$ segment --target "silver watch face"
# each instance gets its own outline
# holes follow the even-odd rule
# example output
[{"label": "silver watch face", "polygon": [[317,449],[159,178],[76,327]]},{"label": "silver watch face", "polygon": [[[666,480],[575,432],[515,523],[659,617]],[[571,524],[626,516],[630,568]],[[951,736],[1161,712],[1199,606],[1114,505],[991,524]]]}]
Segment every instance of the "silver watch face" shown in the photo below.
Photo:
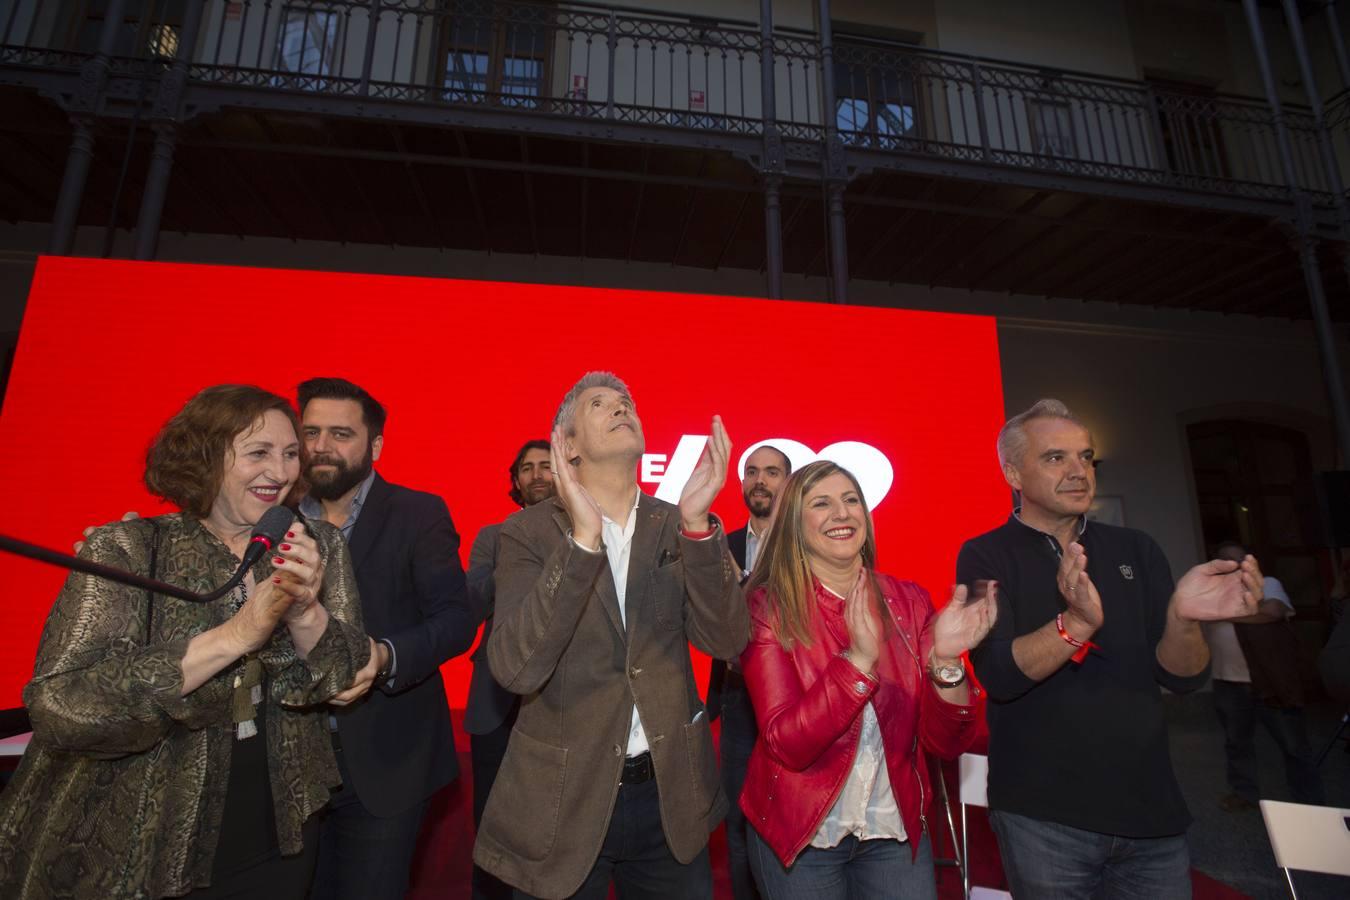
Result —
[{"label": "silver watch face", "polygon": [[954,685],[959,683],[965,678],[965,671],[962,665],[948,664],[937,667],[932,670],[933,677],[938,681],[947,684]]}]

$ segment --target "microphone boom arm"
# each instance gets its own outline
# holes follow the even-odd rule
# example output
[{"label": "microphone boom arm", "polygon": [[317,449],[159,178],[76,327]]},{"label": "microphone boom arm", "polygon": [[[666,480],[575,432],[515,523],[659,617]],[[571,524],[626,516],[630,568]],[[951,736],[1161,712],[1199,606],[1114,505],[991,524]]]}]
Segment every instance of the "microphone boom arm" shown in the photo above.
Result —
[{"label": "microphone boom arm", "polygon": [[209,602],[222,596],[241,581],[245,573],[242,569],[225,585],[210,594],[200,595],[177,586],[56,551],[0,534],[0,551],[6,552],[59,567],[70,569],[119,583],[191,602]]}]

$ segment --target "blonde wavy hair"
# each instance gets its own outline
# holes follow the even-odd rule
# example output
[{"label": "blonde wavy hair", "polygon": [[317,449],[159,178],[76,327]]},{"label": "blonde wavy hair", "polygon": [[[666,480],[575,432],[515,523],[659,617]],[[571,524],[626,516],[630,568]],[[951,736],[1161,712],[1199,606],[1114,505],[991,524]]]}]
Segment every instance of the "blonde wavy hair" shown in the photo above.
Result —
[{"label": "blonde wavy hair", "polygon": [[[779,492],[773,523],[764,547],[760,550],[746,590],[765,586],[767,604],[775,612],[773,627],[775,636],[784,649],[789,651],[797,644],[810,646],[810,623],[816,611],[813,577],[802,526],[802,518],[807,499],[821,481],[836,474],[845,475],[861,499],[863,492],[852,472],[833,462],[823,460],[812,463],[793,473]],[[861,551],[861,561],[869,579],[878,618],[888,632],[890,617],[884,605],[875,574],[876,546],[871,512],[864,503],[865,538]]]}]

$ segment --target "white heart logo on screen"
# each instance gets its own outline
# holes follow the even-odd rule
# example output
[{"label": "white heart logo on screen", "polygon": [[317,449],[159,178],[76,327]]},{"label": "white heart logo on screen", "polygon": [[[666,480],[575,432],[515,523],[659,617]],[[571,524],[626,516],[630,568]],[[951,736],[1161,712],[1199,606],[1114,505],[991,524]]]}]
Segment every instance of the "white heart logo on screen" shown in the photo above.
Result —
[{"label": "white heart logo on screen", "polygon": [[894,481],[894,469],[885,455],[871,445],[856,441],[839,441],[816,451],[797,441],[784,438],[772,438],[759,441],[747,448],[740,457],[737,469],[738,476],[743,478],[746,460],[759,447],[769,445],[783,452],[789,459],[795,471],[812,462],[823,460],[831,461],[848,470],[858,481],[869,509],[874,511],[888,493]]},{"label": "white heart logo on screen", "polygon": [[[889,491],[894,481],[894,469],[884,454],[870,445],[855,441],[838,441],[816,451],[801,442],[784,438],[770,438],[753,443],[741,455],[737,468],[738,479],[743,478],[746,458],[761,446],[771,445],[787,455],[795,470],[817,460],[829,460],[849,470],[860,483],[868,509],[875,510]],[[648,453],[641,458],[640,481],[659,484],[654,496],[675,503],[698,461],[708,438],[708,435],[683,435],[672,455]]]}]

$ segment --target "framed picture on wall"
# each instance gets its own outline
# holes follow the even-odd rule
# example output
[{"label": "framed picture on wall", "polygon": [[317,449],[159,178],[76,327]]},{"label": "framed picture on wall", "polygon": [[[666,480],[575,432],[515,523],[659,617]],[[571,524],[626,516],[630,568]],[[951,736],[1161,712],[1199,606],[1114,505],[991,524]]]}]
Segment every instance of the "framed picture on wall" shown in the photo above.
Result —
[{"label": "framed picture on wall", "polygon": [[1108,525],[1125,526],[1123,506],[1123,497],[1119,495],[1099,495],[1095,496],[1087,514],[1087,518],[1092,521]]}]

